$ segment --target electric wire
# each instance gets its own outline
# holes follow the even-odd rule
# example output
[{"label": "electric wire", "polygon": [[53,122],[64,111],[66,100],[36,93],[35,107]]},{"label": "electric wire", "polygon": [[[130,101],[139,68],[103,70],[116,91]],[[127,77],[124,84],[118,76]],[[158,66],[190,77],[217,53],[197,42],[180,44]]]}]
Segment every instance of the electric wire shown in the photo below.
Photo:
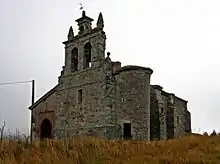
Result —
[{"label": "electric wire", "polygon": [[13,81],[15,82],[10,82],[0,83],[0,85],[9,85],[16,84],[29,83],[33,81]]}]

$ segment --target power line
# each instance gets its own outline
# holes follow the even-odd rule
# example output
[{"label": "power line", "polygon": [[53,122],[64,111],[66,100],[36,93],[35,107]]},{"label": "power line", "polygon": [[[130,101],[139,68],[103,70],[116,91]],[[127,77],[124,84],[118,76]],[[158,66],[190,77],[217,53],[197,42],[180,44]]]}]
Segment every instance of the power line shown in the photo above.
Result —
[{"label": "power line", "polygon": [[29,83],[33,81],[14,81],[14,82],[0,83],[0,85],[9,85],[16,84]]},{"label": "power line", "polygon": [[[17,81],[2,83],[0,83],[0,85],[8,85],[17,84],[28,83],[32,83],[32,100],[31,98],[32,106],[34,104],[34,100],[35,88],[35,80],[30,80],[32,81]],[[30,139],[32,143],[32,122],[33,122],[32,118],[33,114],[31,109],[31,132],[30,130],[31,135]]]}]

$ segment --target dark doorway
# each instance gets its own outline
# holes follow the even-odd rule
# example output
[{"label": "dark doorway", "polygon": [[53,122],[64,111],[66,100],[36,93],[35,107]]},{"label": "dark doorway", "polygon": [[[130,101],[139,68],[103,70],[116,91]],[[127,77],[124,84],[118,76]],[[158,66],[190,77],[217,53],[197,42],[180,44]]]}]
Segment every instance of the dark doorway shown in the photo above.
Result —
[{"label": "dark doorway", "polygon": [[132,138],[131,133],[131,123],[124,123],[123,126],[123,138],[126,139],[131,139]]},{"label": "dark doorway", "polygon": [[41,139],[47,139],[52,138],[52,126],[49,120],[48,119],[44,119],[41,125],[40,136]]}]

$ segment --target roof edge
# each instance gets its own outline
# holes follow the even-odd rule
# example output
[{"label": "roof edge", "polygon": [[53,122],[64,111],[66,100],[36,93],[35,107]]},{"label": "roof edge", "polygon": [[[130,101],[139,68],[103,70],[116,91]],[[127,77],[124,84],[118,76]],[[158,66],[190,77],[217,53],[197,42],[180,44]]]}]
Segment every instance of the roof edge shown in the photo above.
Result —
[{"label": "roof edge", "polygon": [[188,103],[188,101],[176,96],[174,97],[177,98],[177,99],[186,103]]},{"label": "roof edge", "polygon": [[162,86],[158,85],[149,85],[155,89],[157,89],[161,90],[162,94],[168,95],[172,95],[177,99],[186,103],[188,103],[188,101],[183,99],[184,98],[181,98],[175,95],[174,93],[170,93],[166,91],[164,91]]},{"label": "roof edge", "polygon": [[54,93],[58,85],[57,85],[54,87],[41,97],[35,102],[33,103],[35,104],[33,104],[27,108],[31,110],[34,108],[43,101],[47,98]]},{"label": "roof edge", "polygon": [[163,90],[163,87],[159,85],[151,85],[151,87],[153,87],[155,89]]},{"label": "roof edge", "polygon": [[95,20],[87,16],[82,16],[84,17],[79,18],[76,20],[75,20],[77,23],[83,20],[84,19],[86,19],[92,22],[93,21]]},{"label": "roof edge", "polygon": [[139,70],[145,71],[149,71],[150,75],[151,73],[152,75],[153,71],[152,69],[148,67],[144,67],[135,65],[128,65],[121,67],[119,71],[118,72],[128,71]]}]

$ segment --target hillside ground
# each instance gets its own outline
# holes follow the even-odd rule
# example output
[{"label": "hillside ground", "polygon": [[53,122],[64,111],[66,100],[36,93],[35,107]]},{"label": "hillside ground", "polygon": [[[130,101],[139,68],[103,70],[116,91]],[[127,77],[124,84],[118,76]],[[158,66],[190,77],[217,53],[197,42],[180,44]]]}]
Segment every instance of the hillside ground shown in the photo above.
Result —
[{"label": "hillside ground", "polygon": [[152,164],[169,164],[201,163],[220,164],[220,136],[198,136],[192,135],[173,140],[148,142],[146,141],[124,141],[120,140],[110,141],[98,138],[77,136],[75,138],[60,140],[37,141],[32,144],[28,144],[27,142],[3,141],[0,145],[0,163],[3,164],[71,164]]}]

